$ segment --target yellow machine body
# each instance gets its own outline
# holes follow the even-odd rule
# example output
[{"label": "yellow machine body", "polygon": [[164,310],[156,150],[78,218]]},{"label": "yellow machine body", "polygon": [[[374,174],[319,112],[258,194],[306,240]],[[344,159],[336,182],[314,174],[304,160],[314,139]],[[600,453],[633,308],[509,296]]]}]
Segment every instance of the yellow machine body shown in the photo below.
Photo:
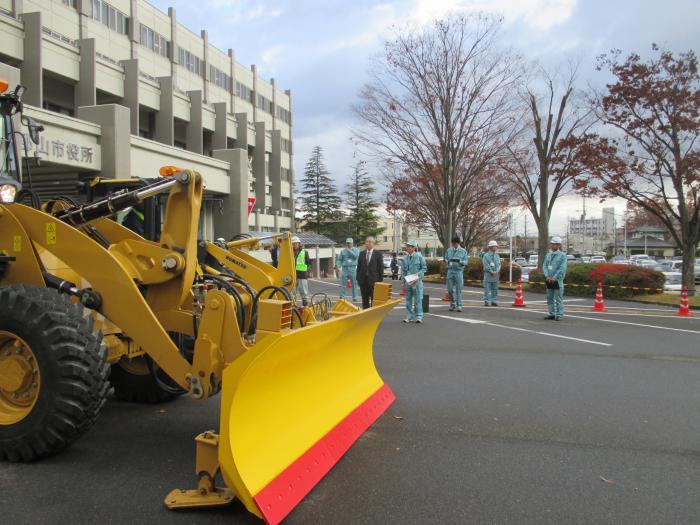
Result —
[{"label": "yellow machine body", "polygon": [[[376,284],[375,307],[363,311],[341,300],[330,311],[330,320],[316,319],[310,308],[293,319],[292,303],[280,293],[259,295],[257,331],[249,331],[254,300],[250,296],[238,304],[227,290],[192,286],[196,276],[217,271],[196,265],[197,225],[203,190],[201,175],[188,171],[170,191],[160,242],[147,241],[108,218],[100,218],[81,226],[69,225],[50,213],[19,204],[0,204],[0,255],[14,257],[0,277],[0,286],[19,283],[45,286],[45,274],[52,273],[100,293],[101,304],[94,312],[108,344],[110,362],[145,354],[192,398],[204,399],[222,391],[220,433],[208,432],[197,437],[197,491],[173,491],[164,501],[171,508],[217,505],[229,502],[235,494],[250,511],[271,523],[279,523],[395,398],[375,369],[372,351],[374,336],[380,321],[397,302],[390,300],[389,284]],[[290,233],[275,237],[280,249],[278,269],[266,264],[246,252],[259,244],[259,238],[233,242],[223,248],[207,242],[206,253],[256,291],[268,286],[294,288],[295,276]],[[173,332],[195,337],[193,356],[188,360],[169,336]],[[241,304],[246,311],[246,323],[242,331],[236,319]],[[218,489],[213,482],[220,469],[228,488]],[[241,286],[231,279],[229,286]]]}]

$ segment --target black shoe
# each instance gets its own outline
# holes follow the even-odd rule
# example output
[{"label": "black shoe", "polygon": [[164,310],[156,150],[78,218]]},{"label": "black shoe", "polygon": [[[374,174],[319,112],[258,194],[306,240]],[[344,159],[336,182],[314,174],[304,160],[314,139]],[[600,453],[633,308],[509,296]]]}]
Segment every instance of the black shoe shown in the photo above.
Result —
[{"label": "black shoe", "polygon": [[549,315],[544,317],[545,320],[554,320],[556,319],[555,316],[551,315]]},{"label": "black shoe", "polygon": [[302,306],[304,307],[308,306],[308,304],[307,300],[302,300]]},{"label": "black shoe", "polygon": [[492,301],[491,306],[497,307],[498,305],[498,303],[494,302],[493,303]]},{"label": "black shoe", "polygon": [[489,306],[490,306],[489,302],[485,301],[484,304],[484,306],[488,307]]}]

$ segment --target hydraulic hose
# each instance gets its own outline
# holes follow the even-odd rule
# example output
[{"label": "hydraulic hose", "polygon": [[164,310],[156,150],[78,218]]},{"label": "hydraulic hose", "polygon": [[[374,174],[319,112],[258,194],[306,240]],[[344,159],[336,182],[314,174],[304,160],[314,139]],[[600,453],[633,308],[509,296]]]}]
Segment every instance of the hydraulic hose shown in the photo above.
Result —
[{"label": "hydraulic hose", "polygon": [[243,301],[238,290],[222,277],[210,274],[203,274],[202,277],[211,280],[215,282],[233,296],[237,304],[236,313],[240,331],[243,332],[245,328],[245,309]]}]

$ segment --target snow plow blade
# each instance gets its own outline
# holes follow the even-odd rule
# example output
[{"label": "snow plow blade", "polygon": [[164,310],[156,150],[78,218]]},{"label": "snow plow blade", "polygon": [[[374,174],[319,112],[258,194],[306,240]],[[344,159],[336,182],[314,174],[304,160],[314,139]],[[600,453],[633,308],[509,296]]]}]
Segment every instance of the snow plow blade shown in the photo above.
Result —
[{"label": "snow plow blade", "polygon": [[290,331],[259,334],[256,345],[224,369],[221,408],[221,419],[218,460],[225,483],[250,511],[271,524],[279,523],[305,496],[335,464],[361,435],[395,400],[394,394],[377,373],[373,357],[373,340],[379,324],[397,301],[390,301],[379,306]]}]

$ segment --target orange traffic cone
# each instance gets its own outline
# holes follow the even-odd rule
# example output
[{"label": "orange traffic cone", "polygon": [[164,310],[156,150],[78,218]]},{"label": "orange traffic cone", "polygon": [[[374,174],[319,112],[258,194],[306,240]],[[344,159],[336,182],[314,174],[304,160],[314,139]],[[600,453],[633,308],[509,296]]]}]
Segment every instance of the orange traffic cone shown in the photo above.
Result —
[{"label": "orange traffic cone", "polygon": [[402,286],[401,296],[406,296],[406,286],[404,282]]},{"label": "orange traffic cone", "polygon": [[692,314],[689,308],[689,305],[687,291],[687,287],[683,286],[681,294],[681,298],[678,313],[677,311],[677,316],[688,317],[692,317]]},{"label": "orange traffic cone", "polygon": [[449,302],[450,300],[449,296],[449,292],[446,292],[445,295],[442,300],[444,302]]},{"label": "orange traffic cone", "polygon": [[598,284],[596,294],[592,311],[597,312],[603,312],[607,311],[604,300],[602,288],[602,282],[598,281]]},{"label": "orange traffic cone", "polygon": [[512,302],[512,307],[527,307],[524,301],[522,285],[522,280],[520,277],[517,282],[515,293],[515,299],[513,303]]}]

